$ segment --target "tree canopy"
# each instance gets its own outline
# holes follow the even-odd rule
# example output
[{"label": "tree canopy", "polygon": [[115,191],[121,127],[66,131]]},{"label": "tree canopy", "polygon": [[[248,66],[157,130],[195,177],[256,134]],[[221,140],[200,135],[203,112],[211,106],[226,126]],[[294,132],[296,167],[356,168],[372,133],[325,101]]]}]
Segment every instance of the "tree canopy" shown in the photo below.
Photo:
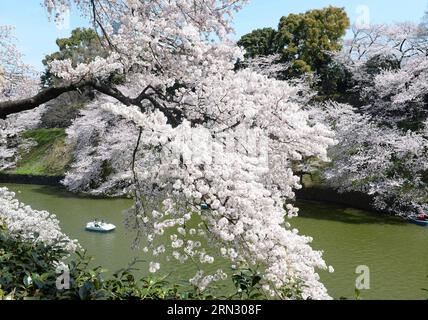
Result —
[{"label": "tree canopy", "polygon": [[244,47],[246,51],[246,56],[252,58],[259,56],[266,56],[277,53],[276,43],[277,31],[272,28],[264,28],[262,29],[257,29],[248,34],[242,36],[240,40],[238,41],[238,45]]},{"label": "tree canopy", "polygon": [[277,30],[269,28],[261,29],[256,30],[244,36],[239,40],[238,44],[246,49],[248,56],[253,57],[259,55],[268,55],[276,53],[281,55],[282,61],[291,64],[288,72],[287,77],[291,77],[298,76],[311,71],[321,73],[326,66],[331,62],[330,53],[339,51],[341,48],[341,40],[350,24],[346,11],[342,8],[330,7],[322,9],[311,10],[301,14],[291,14],[281,18]]}]

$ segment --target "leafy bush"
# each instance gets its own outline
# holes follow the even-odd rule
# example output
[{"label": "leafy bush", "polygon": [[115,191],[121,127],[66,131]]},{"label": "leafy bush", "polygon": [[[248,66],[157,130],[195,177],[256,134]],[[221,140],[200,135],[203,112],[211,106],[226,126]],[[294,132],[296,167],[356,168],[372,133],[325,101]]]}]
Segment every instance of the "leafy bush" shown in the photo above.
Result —
[{"label": "leafy bush", "polygon": [[[105,276],[106,270],[101,267],[91,268],[89,266],[92,259],[86,255],[86,252],[78,252],[71,258],[60,244],[48,245],[42,242],[32,242],[11,234],[0,222],[0,299],[26,300],[30,299],[51,300],[153,300],[161,299],[170,300],[184,300],[188,299],[199,300],[224,299],[260,299],[267,298],[260,284],[261,275],[250,269],[240,270],[231,277],[237,291],[231,295],[223,296],[216,296],[210,291],[201,292],[195,287],[170,283],[163,278],[144,277],[138,280],[133,273],[135,264],[139,261],[134,261],[126,268],[119,270],[109,277]],[[58,277],[57,269],[64,261],[68,261],[67,266],[70,276],[70,285],[69,289],[58,290],[56,285]],[[298,298],[300,293],[299,286],[293,286],[284,290],[289,298]]]},{"label": "leafy bush", "polygon": [[55,284],[57,275],[55,274],[56,265],[68,254],[59,243],[54,245],[48,245],[40,241],[34,242],[25,240],[19,236],[12,235],[5,227],[0,224],[0,287],[2,291],[0,293],[0,298],[8,295],[12,296],[16,299],[24,299],[30,297],[41,297],[39,296],[54,297],[56,294],[56,288]]}]

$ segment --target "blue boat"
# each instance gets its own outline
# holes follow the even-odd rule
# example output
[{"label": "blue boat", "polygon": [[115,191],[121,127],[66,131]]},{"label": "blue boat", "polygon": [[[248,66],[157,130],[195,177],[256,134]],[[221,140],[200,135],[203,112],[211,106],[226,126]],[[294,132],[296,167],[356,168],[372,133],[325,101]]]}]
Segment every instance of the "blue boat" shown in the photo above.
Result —
[{"label": "blue boat", "polygon": [[420,226],[428,226],[428,220],[420,220],[415,217],[408,217],[408,220],[412,223],[416,224]]}]

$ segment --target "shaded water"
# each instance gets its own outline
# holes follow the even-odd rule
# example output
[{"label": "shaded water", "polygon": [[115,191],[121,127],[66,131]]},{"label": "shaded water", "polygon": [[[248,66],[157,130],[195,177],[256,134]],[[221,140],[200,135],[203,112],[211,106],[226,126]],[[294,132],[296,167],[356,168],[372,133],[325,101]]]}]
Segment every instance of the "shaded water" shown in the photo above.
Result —
[{"label": "shaded water", "polygon": [[[428,299],[428,292],[421,290],[428,287],[428,250],[426,246],[428,238],[428,229],[410,224],[400,219],[385,217],[372,213],[330,204],[313,202],[299,202],[297,206],[301,207],[300,217],[292,220],[292,225],[300,230],[302,234],[314,237],[313,248],[324,250],[324,257],[328,264],[333,266],[335,271],[332,275],[325,272],[320,273],[322,280],[334,298],[346,297],[351,299],[355,297],[354,291],[357,275],[355,271],[358,265],[367,265],[370,269],[370,290],[361,291],[362,299]],[[63,231],[72,238],[78,239],[82,246],[87,249],[89,254],[95,257],[95,263],[113,271],[117,270],[125,266],[135,257],[144,259],[144,253],[129,249],[134,236],[126,232],[122,224],[122,211],[132,206],[132,201],[124,199],[95,199],[78,197],[62,190],[52,187],[28,185],[5,185],[17,194],[18,199],[38,210],[46,210],[57,215]],[[106,234],[89,233],[84,230],[85,223],[95,218],[105,219],[119,227],[114,233]],[[170,279],[188,279],[194,272],[193,266],[169,263],[164,271],[171,274]],[[218,261],[210,267],[214,270],[224,266],[222,261]],[[147,261],[140,266],[147,271]]]}]

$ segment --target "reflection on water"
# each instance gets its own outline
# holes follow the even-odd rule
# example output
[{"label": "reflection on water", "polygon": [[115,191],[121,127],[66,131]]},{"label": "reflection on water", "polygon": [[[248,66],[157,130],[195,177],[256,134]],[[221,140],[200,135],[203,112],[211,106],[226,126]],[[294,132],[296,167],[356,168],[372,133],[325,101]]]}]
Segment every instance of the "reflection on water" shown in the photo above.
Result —
[{"label": "reflection on water", "polygon": [[[299,202],[300,216],[291,221],[292,225],[300,230],[302,234],[314,237],[313,247],[324,251],[325,261],[334,267],[335,273],[320,272],[321,278],[334,298],[344,297],[353,298],[356,278],[355,269],[360,265],[369,266],[371,274],[371,290],[361,292],[362,299],[428,299],[428,292],[424,292],[422,288],[428,288],[428,252],[427,247],[428,229],[411,224],[396,218],[386,217],[372,213],[324,203],[308,202]],[[142,269],[141,273],[147,273],[147,264],[151,260],[140,251],[134,251],[129,248],[134,235],[127,232],[122,223],[122,212],[133,204],[129,199],[97,199],[86,197],[78,197],[63,190],[51,187],[24,185],[5,185],[13,191],[21,191],[17,196],[21,201],[30,205],[35,209],[46,210],[57,215],[64,232],[81,243],[95,259],[94,263],[113,271],[127,266],[135,257],[146,261],[138,265]],[[162,272],[170,274],[170,279],[187,279],[194,274],[195,266],[170,263],[164,263]],[[117,229],[112,234],[102,234],[87,232],[84,228],[87,222],[95,218],[103,219],[116,225]],[[209,267],[213,270],[226,266],[224,261],[219,260]],[[169,238],[166,234],[165,241]]]}]

